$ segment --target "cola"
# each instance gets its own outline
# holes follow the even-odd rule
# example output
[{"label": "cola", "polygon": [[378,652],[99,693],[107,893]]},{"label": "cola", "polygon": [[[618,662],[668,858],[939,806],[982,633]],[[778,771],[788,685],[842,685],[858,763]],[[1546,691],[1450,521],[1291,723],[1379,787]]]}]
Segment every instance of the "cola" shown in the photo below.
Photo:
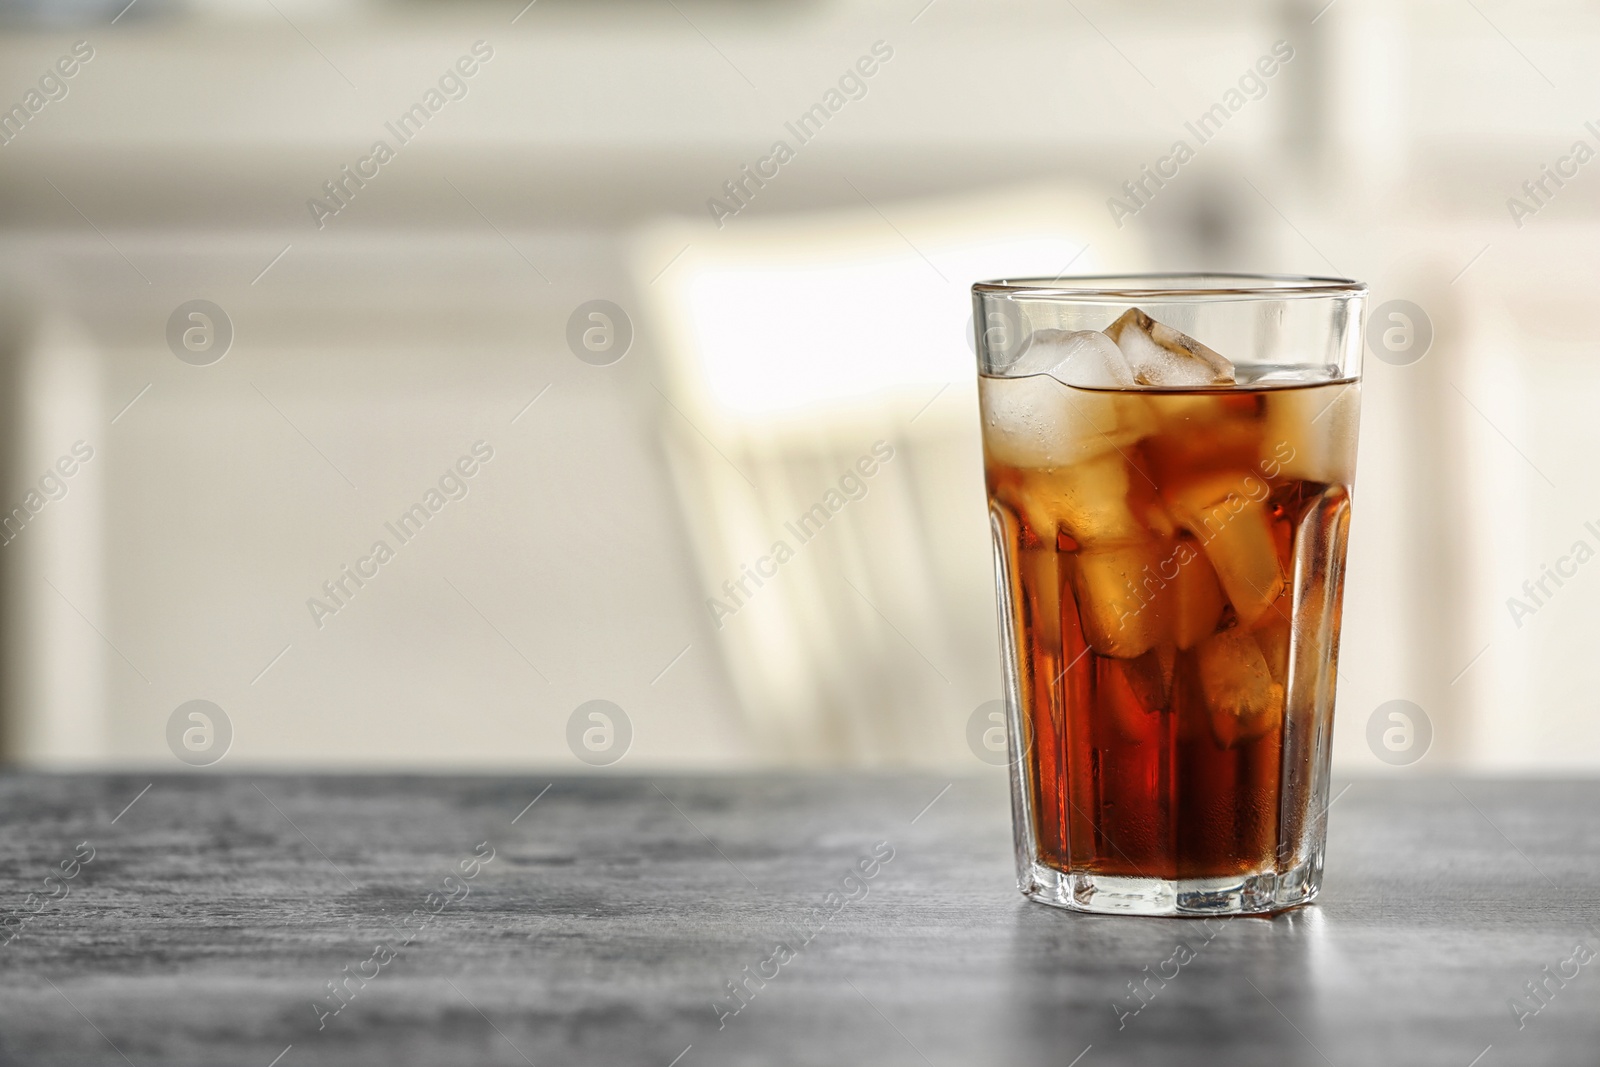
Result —
[{"label": "cola", "polygon": [[[1024,860],[1059,875],[1060,902],[1101,894],[1124,878],[1200,892],[1209,884],[1245,893],[1225,910],[1251,910],[1251,886],[1266,908],[1286,896],[1280,878],[1320,876],[1321,767],[1331,723],[1359,396],[1357,381],[1230,381],[1207,369],[1195,388],[1075,387],[1047,374],[981,377],[986,472],[1012,701],[1019,711],[1019,823],[1030,827]],[[1103,343],[1075,334],[1055,341],[1074,360]],[[1133,910],[1173,910],[1147,895]],[[1107,381],[1124,381],[1138,372],[1114,369]]]}]

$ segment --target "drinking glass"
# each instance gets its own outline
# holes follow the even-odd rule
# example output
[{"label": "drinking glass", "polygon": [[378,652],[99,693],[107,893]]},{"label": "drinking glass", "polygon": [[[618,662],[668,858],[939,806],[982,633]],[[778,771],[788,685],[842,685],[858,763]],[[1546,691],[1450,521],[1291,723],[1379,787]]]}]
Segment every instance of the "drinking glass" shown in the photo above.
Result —
[{"label": "drinking glass", "polygon": [[1084,911],[1157,915],[1270,913],[1311,901],[1321,884],[1345,552],[1357,442],[1363,284],[1339,278],[1174,274],[994,281],[973,286],[984,451],[1002,639],[1019,887],[1033,901]]}]

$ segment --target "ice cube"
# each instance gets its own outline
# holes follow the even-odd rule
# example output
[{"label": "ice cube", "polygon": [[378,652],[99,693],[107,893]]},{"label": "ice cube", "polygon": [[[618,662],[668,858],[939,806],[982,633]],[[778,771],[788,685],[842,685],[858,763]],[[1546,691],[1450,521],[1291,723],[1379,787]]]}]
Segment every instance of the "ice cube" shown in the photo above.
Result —
[{"label": "ice cube", "polygon": [[1266,502],[1270,491],[1266,481],[1248,472],[1224,471],[1206,474],[1172,486],[1166,495],[1174,517],[1199,541],[1240,621],[1248,627],[1266,614],[1287,584]]},{"label": "ice cube", "polygon": [[1225,605],[1216,573],[1206,557],[1192,539],[1181,540],[1172,559],[1178,571],[1172,582],[1173,637],[1178,649],[1188,650],[1210,635],[1215,629]]},{"label": "ice cube", "polygon": [[1131,308],[1103,331],[1114,341],[1126,360],[1138,384],[1155,386],[1198,387],[1234,383],[1234,374],[1231,362],[1213,350],[1181,332],[1156,321],[1140,309]]},{"label": "ice cube", "polygon": [[1235,413],[1226,402],[1230,398],[1225,393],[1198,394],[1180,394],[1156,396],[1154,404],[1157,416],[1163,427],[1182,432],[1213,424],[1226,419]]},{"label": "ice cube", "polygon": [[1163,555],[1159,541],[1151,540],[1105,548],[1087,548],[1077,553],[1074,560],[1073,585],[1085,638],[1097,653],[1127,660],[1143,655],[1165,638],[1168,593],[1156,570]]},{"label": "ice cube", "polygon": [[1143,397],[1071,389],[1049,375],[1017,378],[980,377],[980,405],[984,421],[986,448],[993,458],[1016,467],[1047,469],[1061,467],[1110,451],[1124,450],[1155,430],[1155,420]]},{"label": "ice cube", "polygon": [[1266,408],[1260,448],[1261,469],[1276,477],[1302,479],[1329,484],[1352,485],[1354,475],[1359,411],[1359,387],[1353,384],[1274,390],[1265,393]]},{"label": "ice cube", "polygon": [[1011,376],[1048,374],[1065,384],[1081,388],[1128,388],[1136,384],[1133,373],[1120,349],[1109,337],[1097,331],[1070,331],[1054,329],[1040,329],[1033,332],[1025,349],[1008,371]]},{"label": "ice cube", "polygon": [[1274,679],[1260,647],[1252,635],[1238,628],[1230,628],[1214,635],[1199,645],[1197,655],[1201,688],[1210,711],[1213,730],[1219,743],[1230,748],[1266,734],[1282,718],[1285,687]]},{"label": "ice cube", "polygon": [[1132,480],[1136,477],[1118,452],[1110,451],[1069,466],[1048,471],[1024,471],[1013,486],[1009,480],[997,490],[1004,503],[1023,514],[1037,535],[1049,540],[1062,532],[1082,546],[1118,545],[1149,538],[1149,528],[1136,514],[1131,500],[1136,495],[1143,501],[1153,499],[1153,492],[1141,481],[1142,492],[1134,494]]},{"label": "ice cube", "polygon": [[1255,630],[1254,634],[1274,681],[1286,685],[1291,644],[1291,625],[1288,616],[1280,616],[1275,612],[1263,620],[1263,624]]},{"label": "ice cube", "polygon": [[1147,528],[1135,515],[1130,505],[1131,481],[1136,478],[1121,455],[1113,450],[1056,472],[1043,495],[1049,498],[1063,528],[1082,546],[1097,546],[1143,540],[1149,536]]}]

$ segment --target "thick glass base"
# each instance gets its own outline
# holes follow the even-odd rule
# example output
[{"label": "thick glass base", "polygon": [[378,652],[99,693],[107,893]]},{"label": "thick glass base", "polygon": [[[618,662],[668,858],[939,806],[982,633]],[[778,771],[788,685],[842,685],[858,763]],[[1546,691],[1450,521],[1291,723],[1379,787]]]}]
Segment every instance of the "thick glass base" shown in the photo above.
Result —
[{"label": "thick glass base", "polygon": [[1281,873],[1268,872],[1228,878],[1174,879],[1102,876],[1087,872],[1064,873],[1033,862],[1025,868],[1019,887],[1025,896],[1039,903],[1088,913],[1154,916],[1195,916],[1260,915],[1278,912],[1311,902],[1320,888],[1321,864],[1313,859]]}]

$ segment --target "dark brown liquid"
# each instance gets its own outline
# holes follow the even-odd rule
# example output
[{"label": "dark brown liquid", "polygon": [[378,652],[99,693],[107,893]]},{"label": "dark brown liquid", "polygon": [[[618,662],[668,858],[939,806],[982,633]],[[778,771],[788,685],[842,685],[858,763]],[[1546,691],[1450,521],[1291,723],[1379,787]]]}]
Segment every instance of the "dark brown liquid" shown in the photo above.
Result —
[{"label": "dark brown liquid", "polygon": [[1136,405],[1089,419],[1101,432],[1026,467],[989,431],[987,479],[1008,584],[1028,754],[1025,762],[1039,861],[1063,871],[1172,879],[1231,877],[1294,862],[1306,812],[1310,773],[1305,740],[1317,708],[1332,707],[1331,655],[1335,654],[1354,419],[1318,419],[1346,385],[1221,393],[1100,394],[1062,387],[1079,416],[1088,404]]}]

